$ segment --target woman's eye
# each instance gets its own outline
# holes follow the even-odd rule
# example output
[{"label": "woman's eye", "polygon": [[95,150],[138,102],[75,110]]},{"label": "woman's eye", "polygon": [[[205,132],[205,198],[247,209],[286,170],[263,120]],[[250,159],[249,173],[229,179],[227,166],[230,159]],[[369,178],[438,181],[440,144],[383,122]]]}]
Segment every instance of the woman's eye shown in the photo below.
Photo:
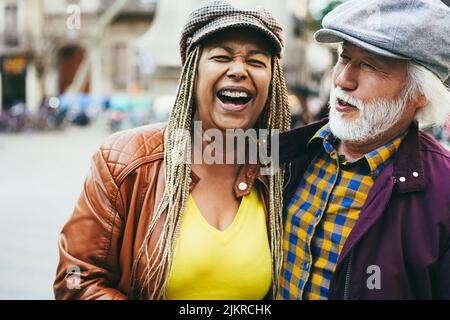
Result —
[{"label": "woman's eye", "polygon": [[213,56],[212,59],[219,62],[226,62],[230,61],[230,57],[226,56]]},{"label": "woman's eye", "polygon": [[261,67],[265,67],[266,65],[265,63],[259,60],[249,60],[248,63],[249,64],[253,66]]}]

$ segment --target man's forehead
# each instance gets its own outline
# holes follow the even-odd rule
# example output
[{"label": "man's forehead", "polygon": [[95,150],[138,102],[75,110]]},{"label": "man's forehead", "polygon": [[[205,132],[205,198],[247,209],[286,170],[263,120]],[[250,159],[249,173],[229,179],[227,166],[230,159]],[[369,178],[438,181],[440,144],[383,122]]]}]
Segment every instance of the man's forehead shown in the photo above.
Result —
[{"label": "man's forehead", "polygon": [[342,49],[347,51],[351,51],[355,50],[359,53],[363,54],[365,57],[378,62],[386,64],[403,64],[404,60],[383,56],[369,51],[365,49],[351,43],[345,41],[342,45]]},{"label": "man's forehead", "polygon": [[362,53],[367,56],[376,59],[378,59],[387,58],[380,55],[378,55],[367,50],[358,46],[348,42],[344,42],[341,47],[345,50],[356,50]]}]

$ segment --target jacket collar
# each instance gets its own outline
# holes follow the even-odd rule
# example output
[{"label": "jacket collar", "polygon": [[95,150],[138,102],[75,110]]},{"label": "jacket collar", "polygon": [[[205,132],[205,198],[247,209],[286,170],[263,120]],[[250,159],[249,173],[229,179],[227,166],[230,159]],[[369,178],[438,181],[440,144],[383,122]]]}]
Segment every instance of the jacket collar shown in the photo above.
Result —
[{"label": "jacket collar", "polygon": [[[268,183],[267,176],[263,176],[260,172],[261,168],[261,164],[244,164],[240,169],[233,186],[234,193],[237,198],[241,198],[249,194],[252,189],[256,179],[257,179],[267,188]],[[196,184],[200,181],[200,177],[191,170],[191,180],[189,188],[190,188],[190,192],[194,189]]]},{"label": "jacket collar", "polygon": [[[240,169],[233,186],[234,193],[237,198],[242,198],[250,193],[256,180],[260,181],[262,183],[266,190],[268,190],[268,179],[266,175],[261,175],[261,164],[244,164]],[[200,178],[195,172],[191,170],[190,177],[189,188],[189,192],[193,192],[192,191],[200,180]],[[167,125],[164,129],[164,136],[167,132]]]},{"label": "jacket collar", "polygon": [[395,156],[393,161],[394,169],[393,175],[396,183],[397,191],[401,193],[406,193],[419,191],[425,189],[427,185],[424,172],[422,158],[420,150],[419,130],[417,122],[413,122],[410,126],[407,134],[404,140],[400,146],[396,156]]},{"label": "jacket collar", "polygon": [[308,143],[321,127],[328,123],[328,118],[320,121],[314,122],[308,125],[297,128],[280,134],[280,163],[288,163],[292,161],[297,158],[305,156],[307,152]]},{"label": "jacket collar", "polygon": [[[422,190],[426,188],[426,182],[423,167],[422,159],[420,151],[419,132],[417,123],[413,122],[410,126],[407,134],[403,140],[397,152],[393,158],[393,177],[398,192],[403,193],[414,192]],[[322,126],[328,123],[328,119],[324,119],[305,126],[288,131],[280,134],[280,163],[285,164],[291,162],[297,158],[304,157],[309,151],[307,148],[310,140]]]}]

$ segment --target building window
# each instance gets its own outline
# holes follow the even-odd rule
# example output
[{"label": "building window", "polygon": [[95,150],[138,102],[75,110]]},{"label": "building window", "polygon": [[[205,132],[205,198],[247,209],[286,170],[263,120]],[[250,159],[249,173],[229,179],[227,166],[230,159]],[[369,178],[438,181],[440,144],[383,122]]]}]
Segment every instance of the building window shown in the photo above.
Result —
[{"label": "building window", "polygon": [[122,90],[126,88],[127,82],[127,48],[126,44],[122,43],[114,44],[113,51],[113,76],[114,82],[117,88]]},{"label": "building window", "polygon": [[8,46],[17,46],[19,45],[18,22],[18,12],[17,5],[15,4],[9,4],[5,6],[5,45]]}]

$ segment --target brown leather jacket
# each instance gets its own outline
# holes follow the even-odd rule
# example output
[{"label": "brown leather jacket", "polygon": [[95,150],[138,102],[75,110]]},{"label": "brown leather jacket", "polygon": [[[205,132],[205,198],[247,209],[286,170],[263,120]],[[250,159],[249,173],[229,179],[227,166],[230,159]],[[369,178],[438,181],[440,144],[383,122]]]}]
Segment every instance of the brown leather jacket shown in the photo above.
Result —
[{"label": "brown leather jacket", "polygon": [[[128,299],[131,295],[131,272],[134,260],[143,241],[147,225],[163,194],[164,188],[163,140],[165,124],[146,126],[117,133],[108,138],[94,155],[90,171],[71,217],[62,230],[59,241],[60,259],[54,284],[55,299]],[[259,173],[259,165],[245,165],[240,171],[234,187],[235,193],[239,198],[249,193],[255,181],[261,186],[263,203],[267,195],[267,183]],[[149,252],[152,252],[159,237],[163,220],[161,218],[149,242]],[[137,270],[138,278],[146,266],[145,256],[141,258]],[[191,190],[200,179],[192,173]],[[242,181],[248,185],[244,191],[237,187]],[[70,270],[76,271],[71,275]]]}]

